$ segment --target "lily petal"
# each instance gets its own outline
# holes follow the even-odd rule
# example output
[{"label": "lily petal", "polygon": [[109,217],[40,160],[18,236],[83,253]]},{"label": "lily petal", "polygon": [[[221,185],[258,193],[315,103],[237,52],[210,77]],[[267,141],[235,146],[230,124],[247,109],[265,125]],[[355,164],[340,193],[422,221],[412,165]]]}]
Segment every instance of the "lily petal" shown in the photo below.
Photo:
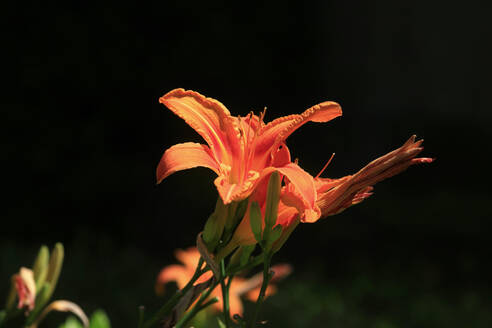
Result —
[{"label": "lily petal", "polygon": [[172,111],[187,123],[198,133],[202,136],[209,146],[217,161],[229,163],[231,159],[229,157],[231,150],[231,146],[229,141],[229,137],[237,137],[239,133],[235,126],[235,120],[225,106],[217,100],[206,97],[197,92],[181,89],[172,90],[160,98],[159,102],[165,105]]},{"label": "lily petal", "polygon": [[[244,180],[241,184],[230,183],[227,175],[220,175],[215,179],[214,183],[225,205],[235,201],[244,199],[250,194],[258,180],[260,175],[257,171],[250,170]],[[222,168],[224,171],[224,166]]]},{"label": "lily petal", "polygon": [[196,143],[189,142],[175,145],[165,151],[159,163],[156,171],[157,183],[159,183],[168,176],[178,171],[201,166],[208,168],[219,174],[219,167],[211,153],[210,148],[205,145]]},{"label": "lily petal", "polygon": [[157,279],[156,286],[156,290],[160,295],[163,290],[160,286],[165,284],[171,281],[176,281],[179,288],[183,288],[186,284],[190,274],[189,270],[180,265],[174,264],[173,265],[169,265],[162,269],[159,274]]},{"label": "lily petal", "polygon": [[321,213],[315,202],[316,200],[316,191],[313,177],[296,164],[294,163],[290,163],[282,167],[277,168],[277,170],[288,178],[289,182],[284,190],[281,198],[284,203],[295,207],[299,210],[301,217],[301,221],[306,222],[312,222],[317,220]]},{"label": "lily petal", "polygon": [[199,251],[194,247],[190,247],[185,250],[179,249],[178,249],[174,251],[175,256],[189,271],[193,271],[198,264],[199,263],[200,255]]},{"label": "lily petal", "polygon": [[327,101],[311,107],[301,114],[297,114],[281,117],[274,120],[269,123],[261,129],[260,133],[261,139],[258,141],[257,152],[268,152],[268,150],[274,150],[283,142],[297,129],[309,121],[318,122],[327,122],[337,117],[342,115],[342,111],[340,105],[335,102]]},{"label": "lily petal", "polygon": [[317,187],[318,196],[317,203],[321,209],[323,217],[339,213],[348,207],[358,203],[371,195],[372,185],[385,179],[393,176],[403,171],[413,164],[425,163],[429,163],[434,160],[430,158],[414,158],[424,149],[421,146],[423,140],[415,141],[415,136],[412,136],[399,148],[371,162],[354,175],[347,176],[337,180],[319,178],[314,180]]}]

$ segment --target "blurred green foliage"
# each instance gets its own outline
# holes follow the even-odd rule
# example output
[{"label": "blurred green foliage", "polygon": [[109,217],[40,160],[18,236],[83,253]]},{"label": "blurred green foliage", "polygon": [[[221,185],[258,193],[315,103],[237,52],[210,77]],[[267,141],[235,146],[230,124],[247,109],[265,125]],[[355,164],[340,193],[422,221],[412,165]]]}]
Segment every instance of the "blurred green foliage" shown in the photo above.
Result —
[{"label": "blurred green foliage", "polygon": [[[96,310],[90,318],[89,324],[89,328],[111,328],[110,321],[105,312],[101,310]],[[83,328],[82,324],[75,316],[69,316],[64,323],[58,326],[58,328]]]}]

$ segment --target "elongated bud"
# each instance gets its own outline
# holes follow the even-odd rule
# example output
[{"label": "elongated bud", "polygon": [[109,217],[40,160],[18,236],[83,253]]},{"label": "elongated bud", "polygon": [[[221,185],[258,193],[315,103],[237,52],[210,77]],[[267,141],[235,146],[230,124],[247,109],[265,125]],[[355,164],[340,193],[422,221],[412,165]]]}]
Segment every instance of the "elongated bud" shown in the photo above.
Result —
[{"label": "elongated bud", "polygon": [[223,242],[227,243],[240,223],[243,218],[245,213],[248,206],[248,199],[245,199],[239,202],[234,202],[227,205],[228,209],[228,214],[225,225],[225,231],[222,237]]},{"label": "elongated bud", "polygon": [[63,262],[64,256],[64,249],[62,243],[56,243],[51,253],[46,281],[50,286],[50,293],[48,298],[51,296],[55,289],[61,270]]},{"label": "elongated bud", "polygon": [[225,223],[227,219],[228,213],[227,207],[223,204],[222,199],[218,197],[214,213],[211,214],[205,225],[202,237],[204,242],[206,245],[209,252],[213,252],[219,242],[223,232]]},{"label": "elongated bud", "polygon": [[274,243],[276,241],[281,237],[283,231],[283,227],[281,225],[277,225],[271,230],[266,241],[267,245],[267,247],[269,250]]},{"label": "elongated bud", "polygon": [[27,318],[26,322],[28,325],[34,321],[38,316],[40,312],[43,308],[48,302],[52,294],[53,290],[49,282],[45,282],[41,288],[38,292],[36,296],[35,305],[34,309],[29,315]]},{"label": "elongated bud", "polygon": [[262,240],[262,216],[260,208],[258,203],[256,202],[252,202],[250,206],[250,223],[251,229],[255,238],[257,242],[261,242]]},{"label": "elongated bud", "polygon": [[39,290],[43,284],[46,278],[48,272],[49,258],[49,250],[47,246],[43,245],[41,247],[35,260],[33,266],[34,279],[36,283],[36,286]]},{"label": "elongated bud", "polygon": [[280,196],[281,184],[280,177],[277,171],[276,171],[271,174],[268,184],[267,195],[266,199],[265,220],[265,230],[270,230],[276,224],[278,213],[278,208]]},{"label": "elongated bud", "polygon": [[206,245],[208,250],[212,252],[215,248],[220,240],[220,236],[222,232],[222,229],[220,229],[219,219],[216,213],[212,213],[206,223],[203,232],[203,240]]},{"label": "elongated bud", "polygon": [[239,247],[233,254],[231,257],[229,264],[228,264],[230,267],[241,266],[245,265],[248,261],[250,257],[256,246],[256,244],[254,245],[247,245]]},{"label": "elongated bud", "polygon": [[244,216],[248,206],[248,199],[244,199],[238,203],[233,216],[233,220],[235,223],[236,226]]},{"label": "elongated bud", "polygon": [[272,250],[274,253],[278,251],[283,245],[300,222],[299,218],[296,218],[289,226],[285,227],[284,228],[281,232],[281,234],[272,246]]}]

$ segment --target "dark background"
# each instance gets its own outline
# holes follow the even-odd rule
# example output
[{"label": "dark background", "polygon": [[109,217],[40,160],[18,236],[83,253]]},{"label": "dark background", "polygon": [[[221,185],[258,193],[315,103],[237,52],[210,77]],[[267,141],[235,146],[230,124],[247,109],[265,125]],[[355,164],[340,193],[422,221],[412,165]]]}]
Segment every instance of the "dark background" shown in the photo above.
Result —
[{"label": "dark background", "polygon": [[155,169],[163,151],[175,143],[202,140],[192,129],[158,102],[160,95],[180,86],[219,100],[236,116],[268,107],[266,120],[301,111],[321,101],[332,100],[341,103],[345,115],[327,124],[308,123],[287,140],[292,154],[309,173],[317,174],[333,151],[337,154],[323,176],[338,177],[355,172],[371,160],[401,145],[412,133],[426,139],[424,156],[438,158],[433,164],[416,167],[376,186],[375,196],[337,216],[300,226],[273,262],[292,262],[296,272],[283,283],[278,294],[265,304],[264,316],[272,327],[408,327],[483,327],[492,326],[490,274],[490,186],[487,182],[490,163],[490,62],[488,14],[483,8],[471,4],[382,2],[362,4],[342,2],[235,4],[182,1],[152,3],[118,3],[100,5],[4,4],[6,16],[3,70],[3,206],[0,236],[0,295],[6,295],[10,277],[21,265],[29,266],[41,244],[65,243],[66,261],[55,297],[73,300],[90,313],[98,307],[106,309],[115,327],[135,327],[138,304],[153,308],[162,302],[152,295],[155,278],[160,268],[174,262],[173,249],[191,246],[215,203],[214,174],[206,169],[195,169],[173,175],[156,187]]}]

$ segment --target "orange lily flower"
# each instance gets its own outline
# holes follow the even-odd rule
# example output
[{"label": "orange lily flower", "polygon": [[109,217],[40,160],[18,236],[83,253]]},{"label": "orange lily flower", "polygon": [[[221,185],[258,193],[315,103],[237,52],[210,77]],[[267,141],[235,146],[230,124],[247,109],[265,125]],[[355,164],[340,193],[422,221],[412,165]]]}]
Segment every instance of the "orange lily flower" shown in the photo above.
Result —
[{"label": "orange lily flower", "polygon": [[247,198],[255,189],[261,180],[276,170],[281,174],[287,177],[294,187],[301,203],[308,209],[314,209],[316,192],[314,182],[310,175],[290,160],[289,152],[285,144],[286,138],[298,128],[309,121],[318,122],[327,122],[343,114],[340,107],[336,102],[323,102],[308,109],[300,115],[290,115],[276,119],[266,125],[263,121],[264,113],[259,116],[251,114],[245,117],[234,117],[222,103],[193,91],[186,91],[182,89],[174,89],[159,99],[159,101],[184,120],[203,137],[208,145],[188,142],[175,145],[166,150],[159,163],[156,174],[158,183],[174,172],[201,166],[213,170],[218,176],[214,182],[225,205]]},{"label": "orange lily flower", "polygon": [[[261,287],[263,280],[263,273],[258,273],[250,278],[234,277],[229,288],[229,302],[230,312],[232,315],[236,314],[243,315],[243,305],[241,300],[241,296],[245,295],[245,298],[253,302],[256,302],[261,289]],[[292,272],[292,267],[288,264],[280,264],[272,266],[271,269],[275,274],[269,283],[265,292],[265,298],[270,296],[276,293],[277,289],[273,283],[284,278]],[[213,305],[216,311],[220,311],[223,309],[221,288],[217,287],[212,293],[212,297],[217,297],[219,301]]]},{"label": "orange lily flower", "polygon": [[[415,141],[416,136],[413,135],[399,148],[371,162],[359,171],[353,175],[349,175],[338,179],[319,178],[320,173],[314,179],[317,194],[316,201],[316,205],[320,210],[320,215],[317,217],[300,216],[301,222],[315,222],[321,217],[325,217],[337,214],[351,206],[357,204],[372,195],[373,185],[385,179],[393,176],[405,170],[411,165],[423,163],[430,163],[434,160],[431,158],[415,158],[423,149],[422,145],[423,140]],[[279,218],[278,223],[287,226],[297,217],[297,213],[285,208],[286,206],[293,206],[301,213],[306,207],[300,202],[295,189],[287,185],[284,189],[282,196],[282,202],[279,207]]]},{"label": "orange lily flower", "polygon": [[[313,178],[316,189],[316,198],[314,207],[307,206],[308,202],[297,192],[297,188],[287,181],[281,192],[281,200],[279,204],[277,223],[287,228],[298,219],[302,222],[312,223],[322,218],[340,213],[347,208],[360,202],[372,195],[373,185],[385,179],[400,173],[412,165],[432,162],[433,158],[415,158],[423,149],[422,145],[423,140],[415,141],[415,136],[411,136],[403,146],[373,161],[353,175],[349,175],[338,179],[319,178],[320,173]],[[250,228],[249,207],[243,219],[237,228],[231,241],[232,245],[252,245],[257,242]],[[262,183],[255,191],[251,197],[251,201],[257,201],[263,212],[266,200],[265,195],[266,185]]]},{"label": "orange lily flower", "polygon": [[[161,270],[158,276],[157,281],[155,286],[156,294],[160,295],[164,295],[164,286],[167,282],[174,281],[176,282],[179,289],[183,289],[194,274],[200,258],[200,254],[196,247],[191,247],[185,250],[179,249],[175,251],[175,256],[183,265],[170,265]],[[213,276],[212,271],[206,271],[195,283],[195,285],[205,282]]]},{"label": "orange lily flower", "polygon": [[[181,261],[183,265],[170,265],[166,267],[159,273],[156,284],[156,293],[161,296],[164,291],[164,285],[169,282],[175,281],[181,290],[192,277],[199,260],[200,256],[199,252],[196,247],[191,247],[185,250],[177,250],[175,253],[176,257]],[[243,305],[241,300],[241,296],[245,295],[249,300],[254,301],[257,299],[263,279],[262,274],[258,274],[248,279],[241,277],[234,277],[229,288],[229,302],[231,314],[243,315]],[[267,288],[265,296],[269,296],[275,293],[276,288],[272,283],[284,278],[293,270],[289,264],[281,264],[270,267],[275,273]],[[223,307],[222,300],[222,293],[219,285],[212,292],[210,297],[217,297],[219,301],[213,304],[212,307],[215,311],[222,311]],[[202,275],[195,284],[207,281],[214,275],[209,271]]]}]

